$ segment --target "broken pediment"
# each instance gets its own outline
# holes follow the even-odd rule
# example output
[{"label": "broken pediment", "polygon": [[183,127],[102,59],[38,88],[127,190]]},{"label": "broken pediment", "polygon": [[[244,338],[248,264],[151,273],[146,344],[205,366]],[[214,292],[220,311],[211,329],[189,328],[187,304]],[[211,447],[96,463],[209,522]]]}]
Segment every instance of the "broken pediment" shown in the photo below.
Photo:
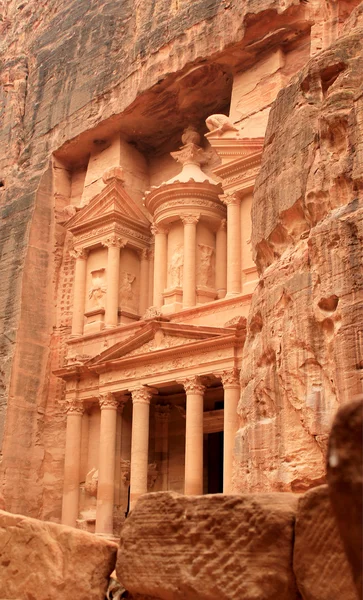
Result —
[{"label": "broken pediment", "polygon": [[87,363],[87,367],[95,367],[106,362],[129,358],[155,352],[184,346],[190,344],[231,334],[230,330],[224,328],[210,327],[204,327],[189,325],[181,325],[173,323],[157,321],[156,320],[146,324],[137,334],[116,344],[103,352]]},{"label": "broken pediment", "polygon": [[143,212],[125,190],[121,181],[114,177],[109,182],[104,189],[85,206],[78,210],[76,214],[64,225],[75,235],[82,230],[90,228],[109,221],[125,223],[129,226],[138,226],[144,229],[149,229],[150,223]]}]

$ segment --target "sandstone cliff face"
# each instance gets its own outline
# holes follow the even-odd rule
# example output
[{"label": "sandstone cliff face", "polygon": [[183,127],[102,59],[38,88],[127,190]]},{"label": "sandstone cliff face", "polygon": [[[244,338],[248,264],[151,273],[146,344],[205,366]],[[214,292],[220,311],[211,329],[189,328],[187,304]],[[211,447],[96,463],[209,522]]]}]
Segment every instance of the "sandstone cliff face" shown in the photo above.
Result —
[{"label": "sandstone cliff face", "polygon": [[342,37],[328,50],[317,55],[279,95],[270,115],[261,170],[256,184],[252,214],[254,256],[262,278],[252,300],[241,375],[242,393],[239,405],[240,427],[236,439],[235,490],[287,490],[302,491],[323,479],[327,436],[337,407],[359,392],[362,363],[362,333],[359,326],[363,319],[362,286],[362,171],[363,113],[362,92],[363,54],[361,13],[358,9]]}]

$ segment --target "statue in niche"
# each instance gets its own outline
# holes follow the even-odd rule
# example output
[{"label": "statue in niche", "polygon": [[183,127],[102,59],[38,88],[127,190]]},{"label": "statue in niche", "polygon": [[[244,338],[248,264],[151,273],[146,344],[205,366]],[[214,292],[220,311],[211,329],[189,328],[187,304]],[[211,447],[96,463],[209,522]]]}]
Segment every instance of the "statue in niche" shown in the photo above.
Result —
[{"label": "statue in niche", "polygon": [[85,481],[85,489],[86,493],[90,496],[97,497],[98,481],[98,470],[95,468],[92,469],[87,473]]},{"label": "statue in niche", "polygon": [[183,280],[183,273],[184,255],[183,246],[180,244],[176,246],[176,247],[173,253],[169,266],[170,287],[173,288],[177,287],[182,286]]},{"label": "statue in niche", "polygon": [[198,272],[199,278],[199,285],[206,287],[213,287],[214,283],[214,275],[213,260],[214,248],[204,244],[198,244],[200,252],[199,268]]},{"label": "statue in niche", "polygon": [[106,292],[106,287],[104,283],[104,277],[105,269],[104,268],[91,271],[92,280],[92,284],[88,295],[91,309],[95,309],[104,308],[104,296]]},{"label": "statue in niche", "polygon": [[133,284],[136,278],[134,274],[123,271],[121,274],[120,291],[120,297],[121,305],[127,306],[133,308],[135,303],[135,293],[133,289]]}]

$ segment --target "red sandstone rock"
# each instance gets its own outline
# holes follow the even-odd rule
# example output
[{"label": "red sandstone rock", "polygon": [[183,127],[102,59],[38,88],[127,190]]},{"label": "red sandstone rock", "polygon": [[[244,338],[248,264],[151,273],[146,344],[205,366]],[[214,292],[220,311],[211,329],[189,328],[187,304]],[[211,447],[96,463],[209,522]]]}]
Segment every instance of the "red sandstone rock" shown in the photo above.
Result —
[{"label": "red sandstone rock", "polygon": [[351,573],[346,557],[332,510],[329,498],[328,487],[324,485],[310,490],[299,499],[298,509],[296,518],[294,552],[293,564],[298,588],[304,600],[330,600],[334,599],[357,600]]},{"label": "red sandstone rock", "polygon": [[327,478],[328,482],[330,499],[348,560],[352,569],[354,579],[360,599],[363,599],[363,582],[362,578],[363,558],[363,427],[363,400],[359,399],[341,408],[335,417],[329,441]]},{"label": "red sandstone rock", "polygon": [[271,494],[230,496],[216,495],[188,497],[169,492],[144,495],[140,498],[122,530],[117,566],[117,576],[127,590],[134,594],[148,594],[164,600],[177,599],[229,600],[236,599],[292,600],[297,597],[292,569],[293,524],[298,498],[290,494]]},{"label": "red sandstone rock", "polygon": [[243,354],[241,376],[240,427],[236,440],[235,491],[295,490],[300,492],[324,481],[327,441],[333,417],[338,407],[360,391],[359,365],[361,360],[359,331],[363,318],[361,259],[363,238],[362,180],[363,100],[355,101],[355,91],[363,85],[363,29],[357,28],[337,41],[330,49],[316,55],[279,95],[271,110],[260,172],[256,181],[252,214],[252,241],[255,257],[260,273],[260,280],[252,299]]},{"label": "red sandstone rock", "polygon": [[0,598],[18,598],[24,600],[52,600],[56,598],[84,600],[103,600],[108,584],[108,578],[114,568],[117,549],[116,544],[72,528],[0,511]]}]

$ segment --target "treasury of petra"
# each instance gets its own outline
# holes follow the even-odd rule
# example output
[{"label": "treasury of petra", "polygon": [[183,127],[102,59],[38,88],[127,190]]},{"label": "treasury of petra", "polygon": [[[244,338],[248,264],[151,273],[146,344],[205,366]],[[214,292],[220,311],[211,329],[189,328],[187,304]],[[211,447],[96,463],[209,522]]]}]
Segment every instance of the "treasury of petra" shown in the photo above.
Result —
[{"label": "treasury of petra", "polygon": [[177,492],[188,503],[188,497],[218,494],[238,495],[285,492],[290,499],[325,483],[328,438],[335,412],[362,391],[363,358],[362,301],[363,65],[363,6],[356,0],[147,0],[29,0],[1,1],[0,158],[2,321],[0,423],[0,489],[7,511],[69,526],[115,541],[146,492]]}]

